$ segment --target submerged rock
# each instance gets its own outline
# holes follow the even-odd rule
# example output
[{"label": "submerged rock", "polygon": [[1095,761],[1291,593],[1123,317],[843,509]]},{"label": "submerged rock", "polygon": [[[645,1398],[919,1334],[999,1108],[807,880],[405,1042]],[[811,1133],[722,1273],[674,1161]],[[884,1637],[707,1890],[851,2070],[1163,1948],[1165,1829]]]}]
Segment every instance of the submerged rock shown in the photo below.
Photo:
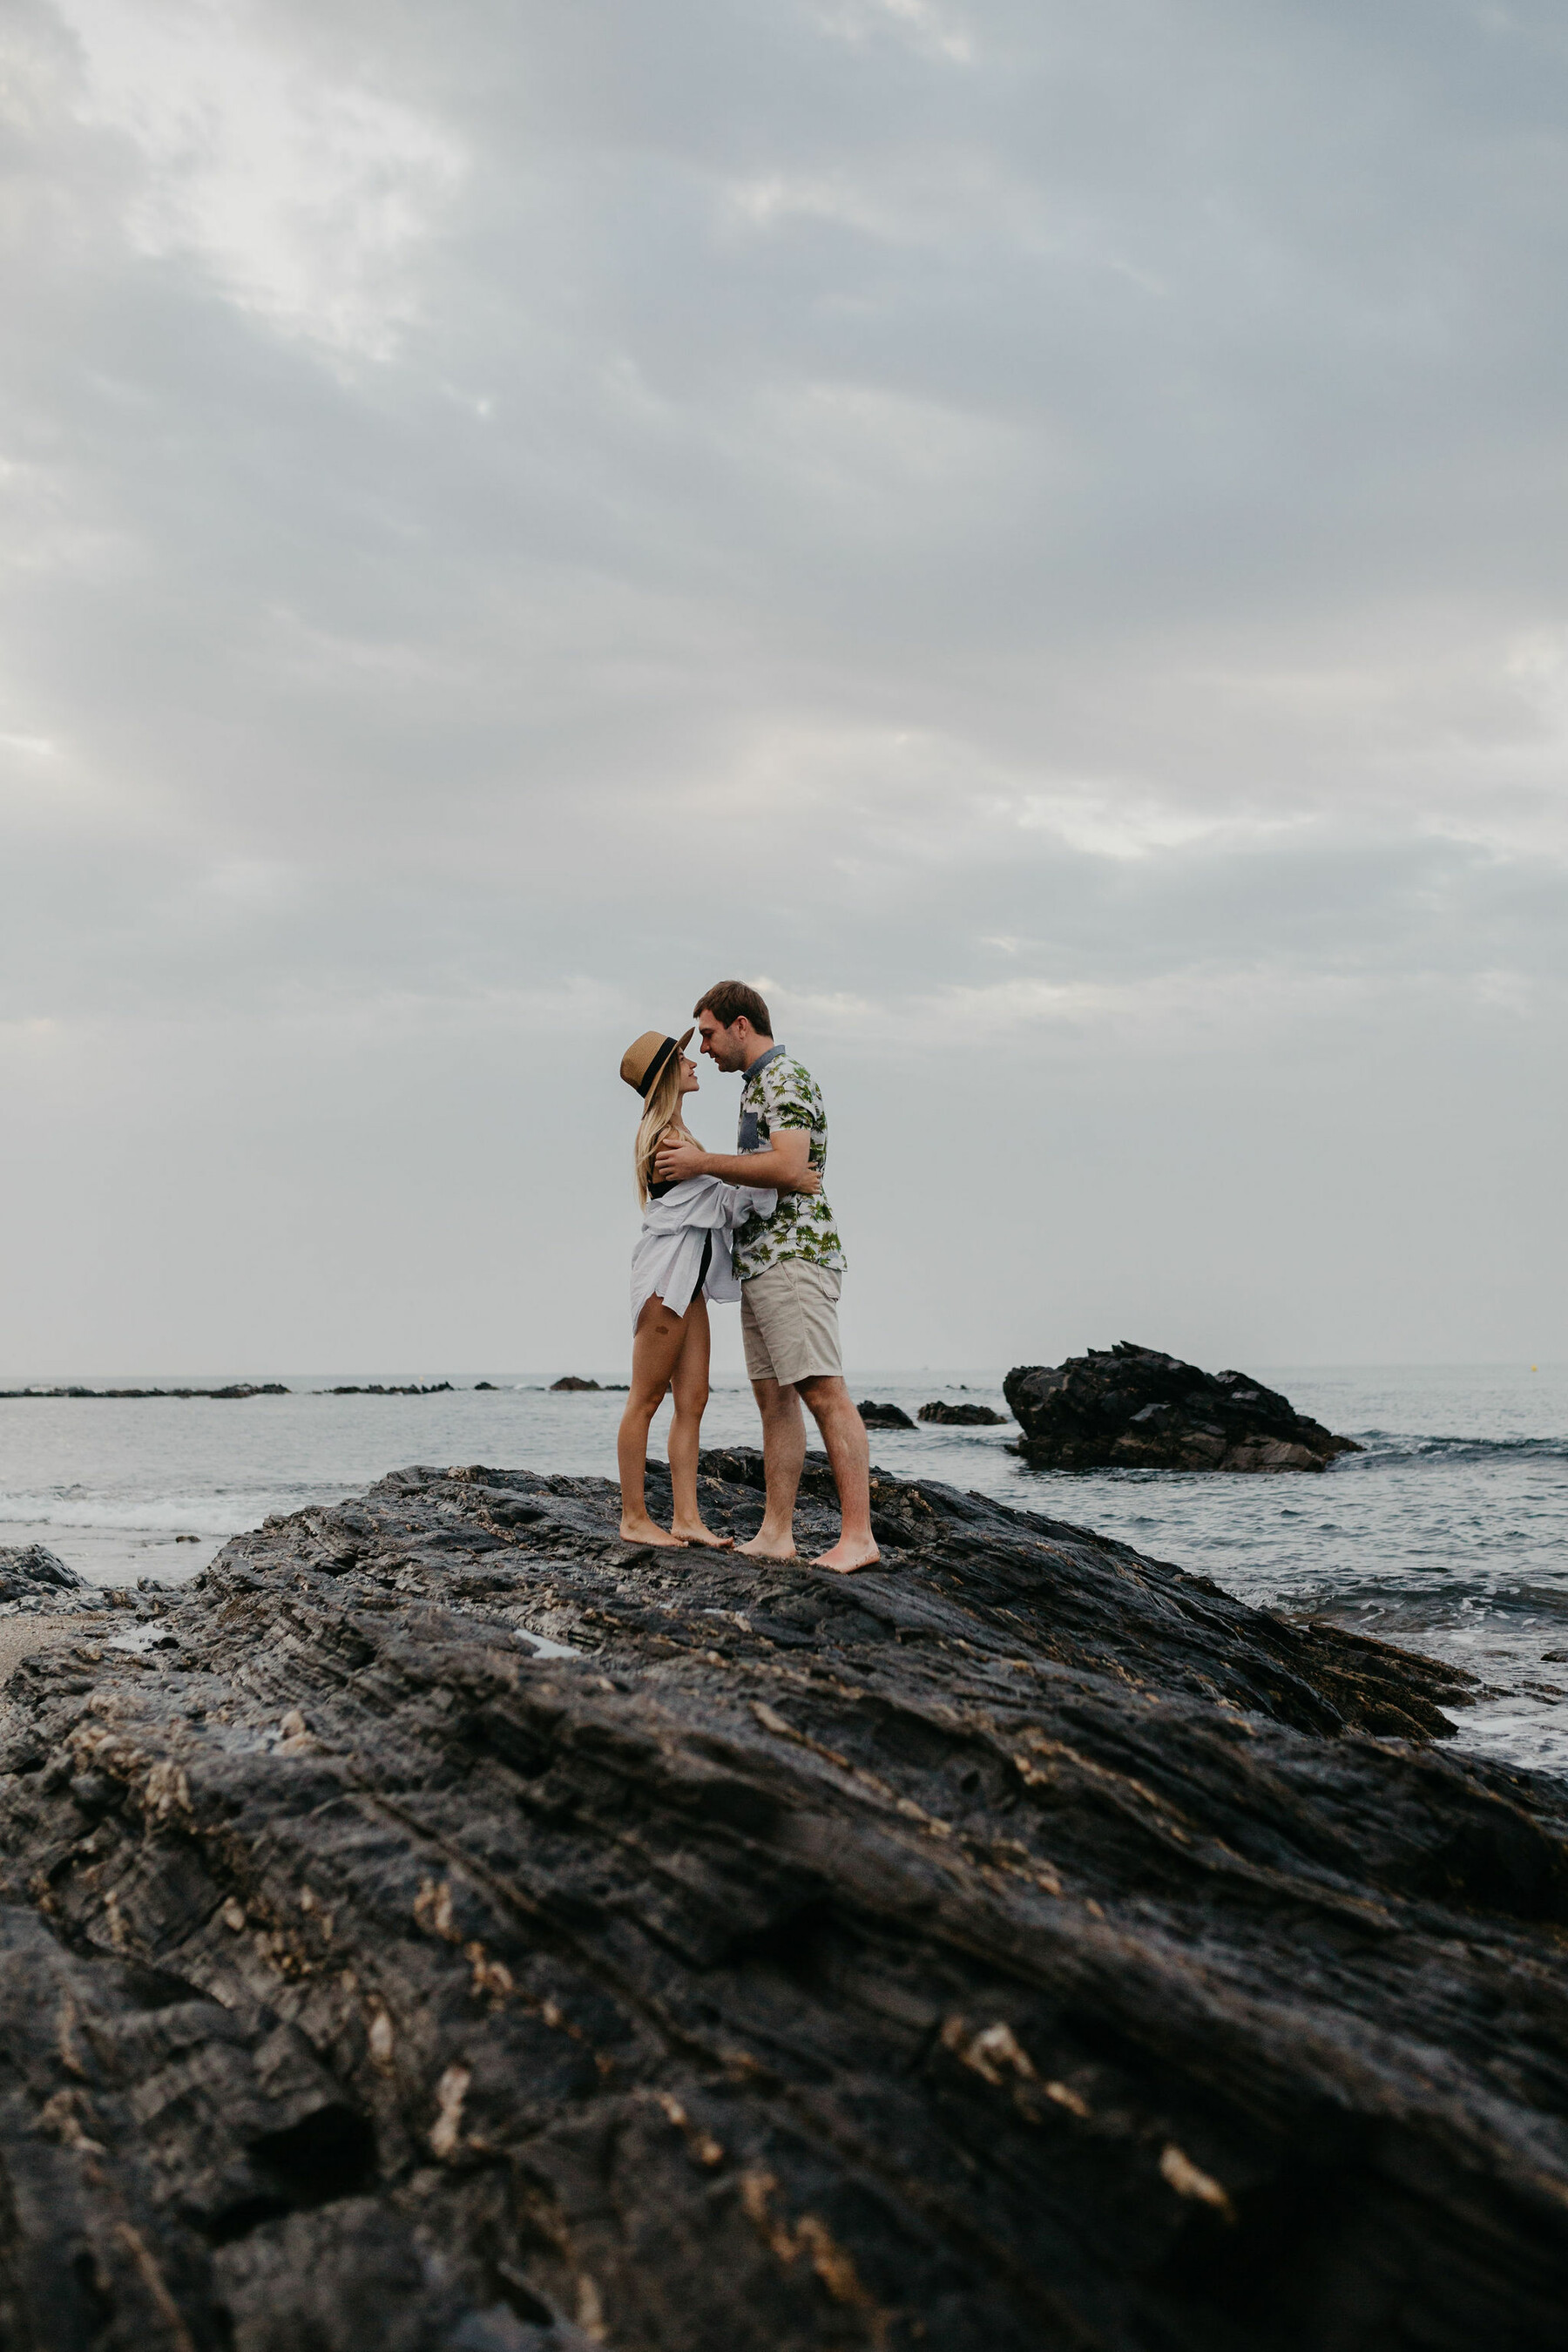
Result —
[{"label": "submerged rock", "polygon": [[[307,1510],[235,1540],[170,1609],[177,1653],[55,1649],[17,1669],[0,1714],[0,2341],[56,2352],[1459,2352],[1557,2343],[1568,2277],[1568,1801],[1561,1784],[1440,1750],[1466,1677],[1361,1636],[1287,1622],[1080,1528],[875,1473],[879,1570],[858,1576],[623,1545],[609,1483],[476,1467],[402,1471],[349,1507]],[[762,1461],[742,1449],[704,1456],[700,1497],[710,1526],[746,1536],[762,1517]],[[807,1465],[802,1549],[836,1527],[829,1473]]]},{"label": "submerged rock", "polygon": [[889,1430],[912,1430],[916,1425],[909,1414],[894,1403],[865,1400],[856,1407],[867,1427]]},{"label": "submerged rock", "polygon": [[1007,1417],[989,1407],[975,1403],[952,1403],[939,1400],[928,1402],[919,1409],[918,1418],[922,1423],[963,1426],[1003,1425]]},{"label": "submerged rock", "polygon": [[1212,1374],[1153,1349],[1123,1341],[1108,1350],[1092,1349],[1057,1367],[1016,1367],[1003,1382],[1007,1402],[1025,1433],[1018,1451],[1036,1465],[1075,1469],[1102,1466],[1248,1472],[1322,1471],[1334,1457],[1363,1449],[1295,1410],[1285,1397],[1237,1370]]}]

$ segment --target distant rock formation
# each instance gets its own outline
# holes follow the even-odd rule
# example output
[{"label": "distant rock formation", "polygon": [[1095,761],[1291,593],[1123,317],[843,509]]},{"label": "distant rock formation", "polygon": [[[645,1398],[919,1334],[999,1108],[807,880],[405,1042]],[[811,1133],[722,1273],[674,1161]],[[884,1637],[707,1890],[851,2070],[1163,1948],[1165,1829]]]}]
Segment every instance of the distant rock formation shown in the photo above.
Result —
[{"label": "distant rock formation", "polygon": [[573,1376],[563,1376],[551,1384],[550,1392],[596,1392],[601,1391],[601,1384],[595,1380]]},{"label": "distant rock formation", "polygon": [[240,1382],[216,1389],[175,1388],[132,1388],[98,1391],[83,1386],[30,1387],[16,1391],[0,1391],[0,1401],[17,1401],[28,1398],[53,1400],[82,1398],[118,1401],[164,1399],[231,1401],[291,1393],[285,1385],[276,1382],[258,1384]]},{"label": "distant rock formation", "polygon": [[1018,1450],[1034,1465],[1064,1468],[1151,1467],[1195,1471],[1250,1472],[1322,1471],[1336,1455],[1363,1449],[1294,1409],[1285,1397],[1235,1370],[1211,1374],[1159,1351],[1123,1340],[1109,1350],[1092,1349],[1057,1367],[1016,1367],[1004,1381],[1005,1395],[1025,1434]]},{"label": "distant rock formation", "polygon": [[918,1419],[923,1423],[959,1426],[1003,1425],[1008,1417],[985,1405],[968,1403],[951,1403],[940,1400],[928,1402],[919,1409]]},{"label": "distant rock formation", "polygon": [[882,1429],[897,1429],[912,1430],[916,1424],[905,1412],[895,1404],[867,1400],[860,1402],[857,1408],[866,1426]]},{"label": "distant rock formation", "polygon": [[363,1386],[341,1385],[321,1392],[335,1396],[365,1395],[386,1396],[426,1396],[452,1392],[452,1384],[449,1381],[428,1385],[413,1384],[402,1385],[372,1384]]}]

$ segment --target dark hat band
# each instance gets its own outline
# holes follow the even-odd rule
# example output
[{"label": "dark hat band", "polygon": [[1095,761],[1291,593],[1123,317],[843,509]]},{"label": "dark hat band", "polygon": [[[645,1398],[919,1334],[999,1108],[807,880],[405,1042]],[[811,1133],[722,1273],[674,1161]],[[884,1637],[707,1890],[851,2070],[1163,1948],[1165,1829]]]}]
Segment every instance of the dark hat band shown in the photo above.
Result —
[{"label": "dark hat band", "polygon": [[667,1036],[654,1055],[637,1087],[640,1097],[646,1100],[658,1075],[677,1050],[677,1040],[672,1036]]}]

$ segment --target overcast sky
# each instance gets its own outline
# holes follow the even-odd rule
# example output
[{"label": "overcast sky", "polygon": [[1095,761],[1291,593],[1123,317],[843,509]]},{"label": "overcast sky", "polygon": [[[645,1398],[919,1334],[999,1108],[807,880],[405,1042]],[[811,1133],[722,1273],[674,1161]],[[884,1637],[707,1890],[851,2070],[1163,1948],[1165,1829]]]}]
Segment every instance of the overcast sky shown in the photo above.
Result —
[{"label": "overcast sky", "polygon": [[[850,1368],[1037,1362],[1127,1336],[1220,1364],[1538,1359],[1568,1354],[1563,1083],[1568,947],[1568,23],[1560,5],[1417,0],[7,0],[4,22],[0,1013],[0,1375],[21,1378],[599,1370],[625,1356],[633,1098],[616,1078],[622,1046],[727,974],[756,980],[828,1097]],[[736,1083],[708,1075],[693,1124],[725,1147]]]}]

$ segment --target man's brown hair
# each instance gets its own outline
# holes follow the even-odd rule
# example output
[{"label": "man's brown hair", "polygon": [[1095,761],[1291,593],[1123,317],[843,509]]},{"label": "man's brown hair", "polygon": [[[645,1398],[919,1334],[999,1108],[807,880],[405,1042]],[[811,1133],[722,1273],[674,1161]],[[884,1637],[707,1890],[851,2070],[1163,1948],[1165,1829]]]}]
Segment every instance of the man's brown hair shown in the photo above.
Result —
[{"label": "man's brown hair", "polygon": [[773,1030],[768,1006],[759,992],[743,982],[731,980],[719,982],[703,993],[692,1010],[694,1019],[705,1009],[710,1010],[721,1026],[728,1028],[743,1014],[757,1034],[772,1037]]}]

